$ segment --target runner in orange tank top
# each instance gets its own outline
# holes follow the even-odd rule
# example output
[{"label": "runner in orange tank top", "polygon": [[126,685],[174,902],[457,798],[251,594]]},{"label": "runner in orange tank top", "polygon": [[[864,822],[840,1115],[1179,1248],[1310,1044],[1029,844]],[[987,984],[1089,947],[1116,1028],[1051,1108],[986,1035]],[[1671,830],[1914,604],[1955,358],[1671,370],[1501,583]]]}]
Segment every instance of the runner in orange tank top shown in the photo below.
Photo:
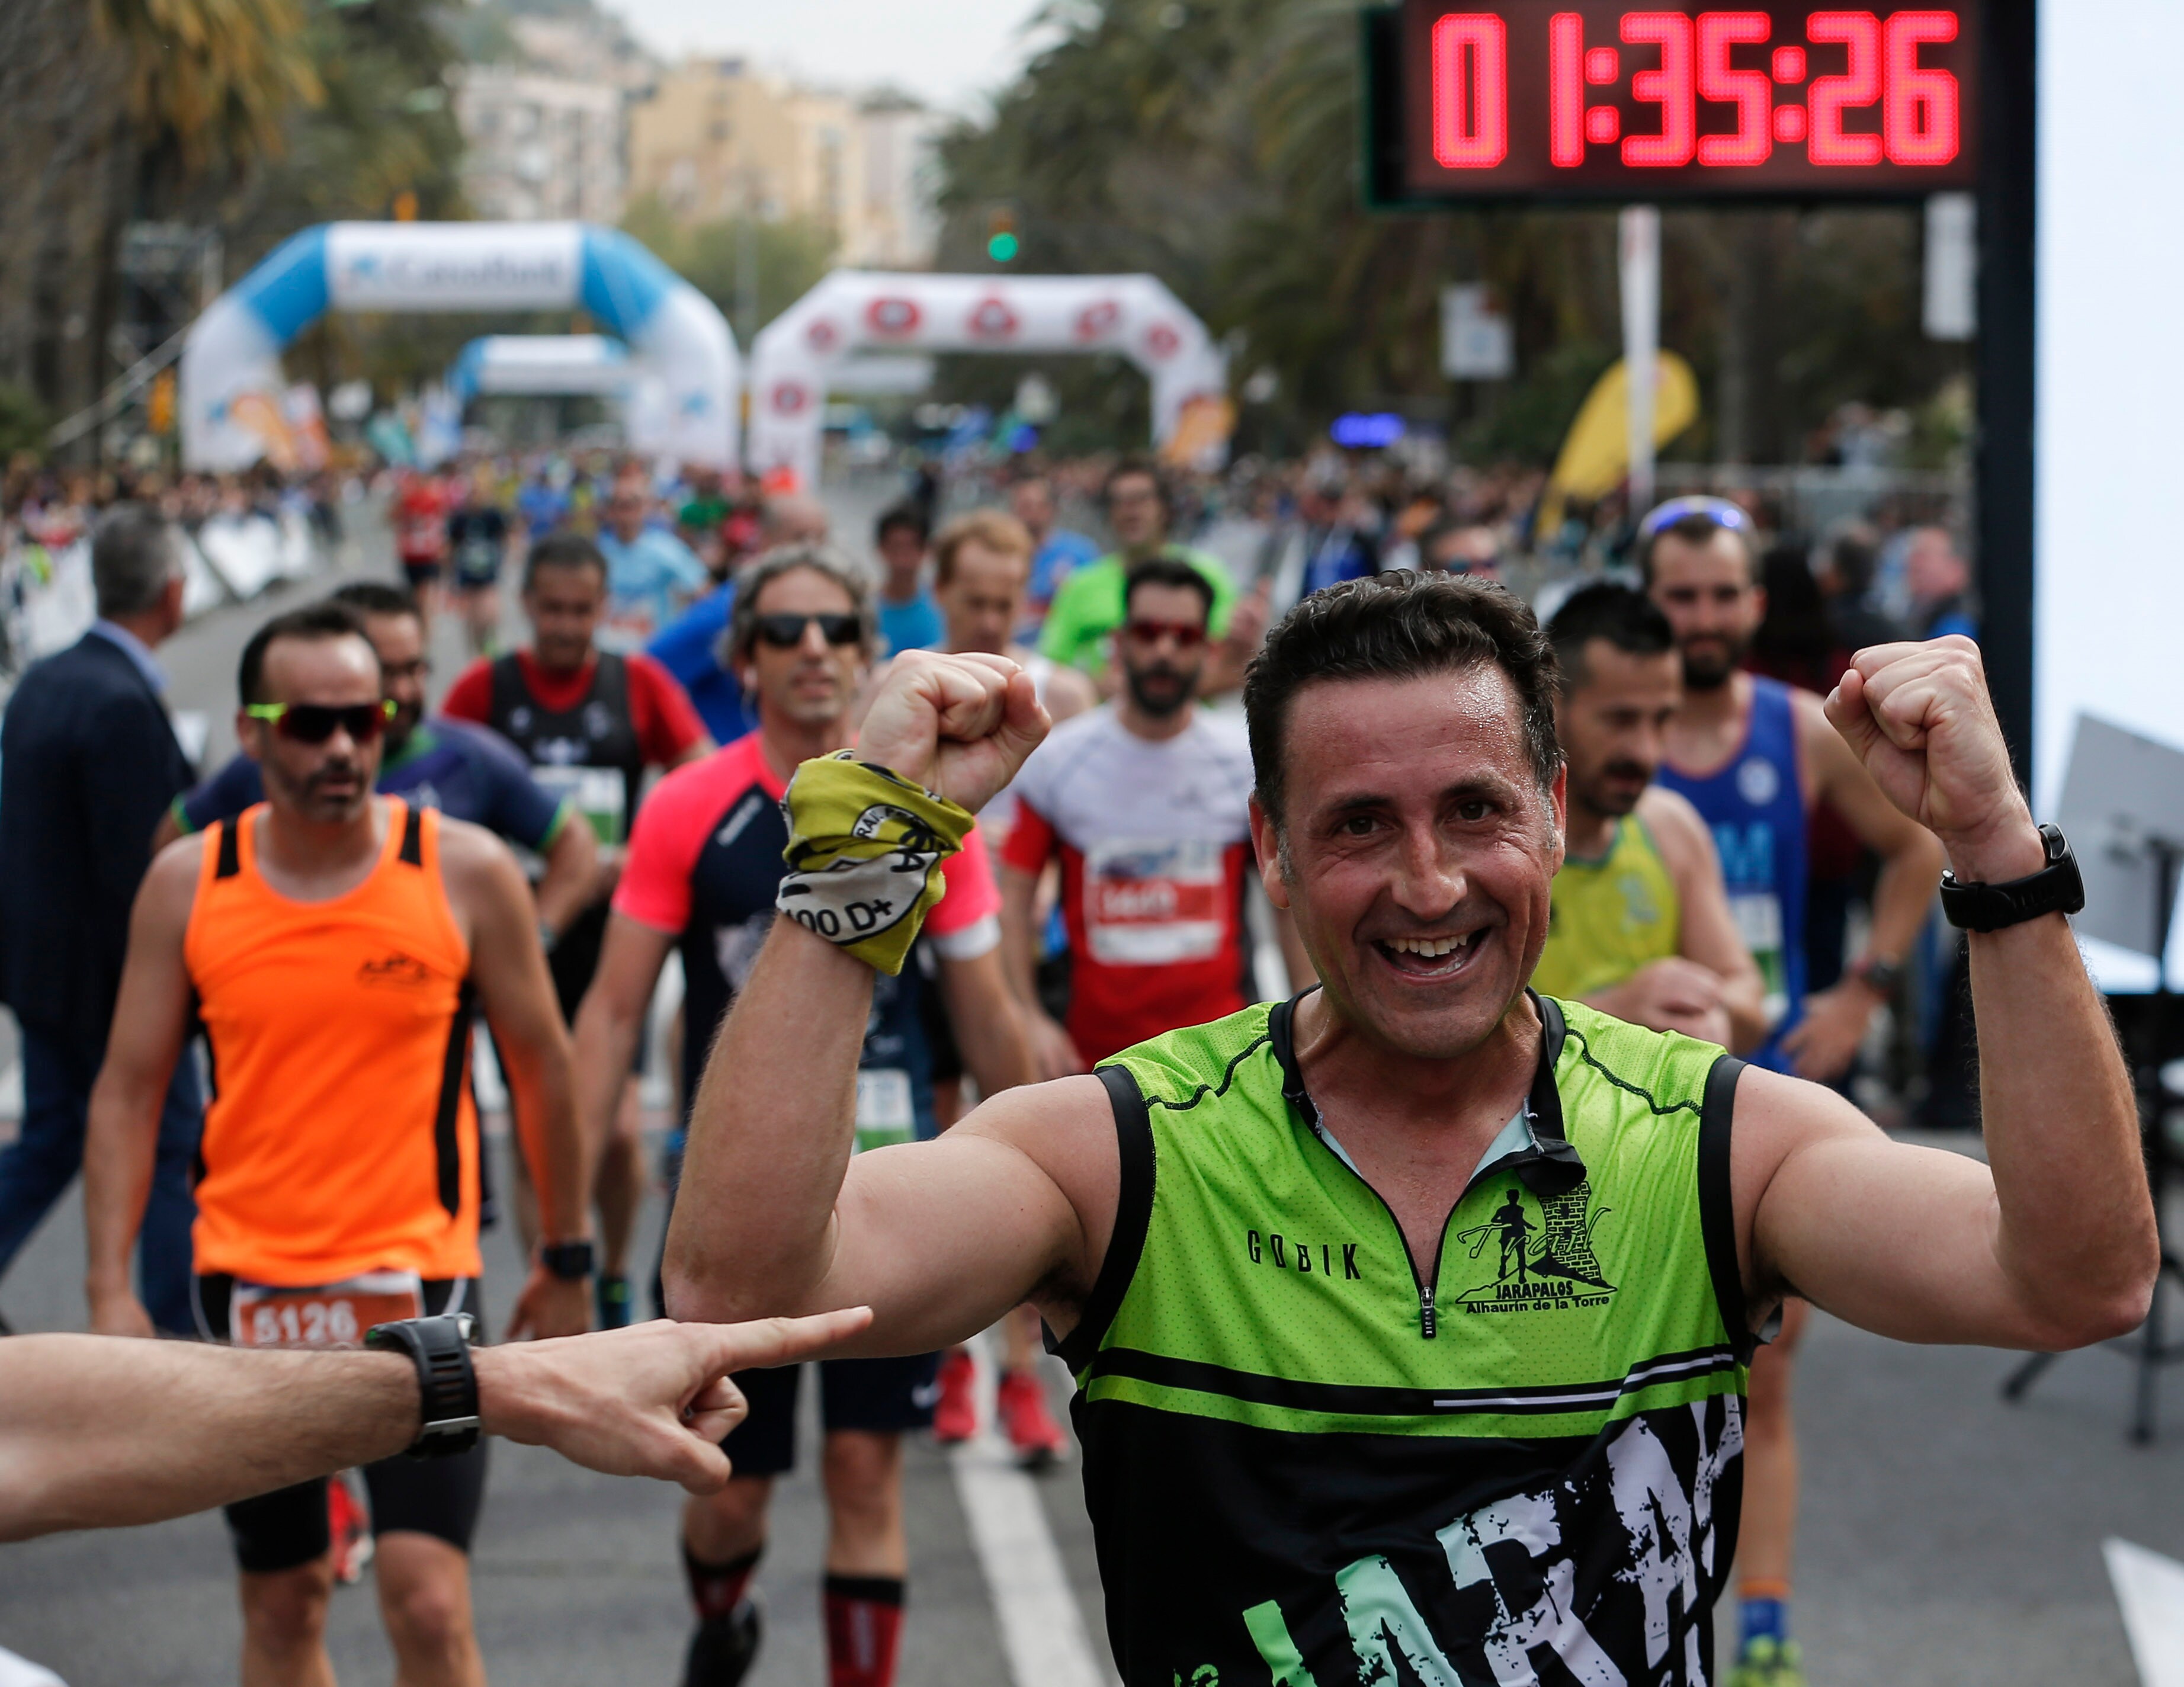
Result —
[{"label": "runner in orange tank top", "polygon": [[[268,621],[242,654],[237,737],[262,766],[268,803],[159,855],[136,900],[114,1032],[91,1105],[85,1172],[93,1327],[106,1333],[151,1333],[125,1272],[150,1174],[159,1104],[197,1007],[207,1034],[216,1088],[203,1141],[194,1245],[199,1318],[206,1336],[247,1346],[354,1346],[370,1323],[476,1307],[481,1140],[468,1079],[473,1003],[491,1022],[549,1238],[516,1304],[510,1334],[571,1334],[588,1325],[583,1151],[571,1103],[570,1054],[521,874],[505,847],[482,829],[372,793],[386,715],[374,649],[347,608],[321,604]],[[470,1615],[468,1551],[482,1495],[486,1452],[483,1443],[453,1458],[387,1461],[367,1468],[382,1605],[402,1682],[422,1687],[479,1687],[485,1679]],[[279,1687],[332,1681],[322,1637],[332,1573],[324,1480],[280,1490],[227,1508],[242,1575],[245,1681]]]},{"label": "runner in orange tank top", "polygon": [[441,881],[439,814],[387,798],[385,843],[364,882],[326,903],[297,903],[270,888],[258,868],[256,840],[263,805],[215,828],[203,849],[183,950],[221,1089],[209,1111],[194,1235],[196,1268],[279,1285],[310,1285],[390,1267],[437,1279],[478,1277],[476,1123],[467,1074],[471,956]]}]

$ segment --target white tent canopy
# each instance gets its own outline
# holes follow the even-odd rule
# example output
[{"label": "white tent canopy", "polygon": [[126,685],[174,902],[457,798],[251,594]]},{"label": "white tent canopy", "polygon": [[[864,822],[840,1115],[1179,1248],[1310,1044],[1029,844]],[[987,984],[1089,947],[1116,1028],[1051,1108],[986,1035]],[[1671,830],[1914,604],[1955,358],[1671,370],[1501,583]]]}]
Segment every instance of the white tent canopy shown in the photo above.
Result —
[{"label": "white tent canopy", "polygon": [[266,454],[282,429],[281,349],[331,309],[436,313],[581,309],[627,342],[628,360],[640,380],[657,384],[658,414],[646,418],[644,450],[712,467],[731,467],[738,455],[738,362],[733,335],[717,308],[627,235],[581,223],[332,223],[294,235],[208,309],[192,326],[181,356],[179,393],[184,460],[192,469],[242,469]]},{"label": "white tent canopy", "polygon": [[903,352],[1106,353],[1126,356],[1150,380],[1154,440],[1162,443],[1174,433],[1190,400],[1226,394],[1226,361],[1201,321],[1156,278],[1145,275],[1043,276],[922,274],[837,270],[759,333],[753,346],[749,451],[755,472],[790,470],[804,486],[817,483],[826,393],[856,354]]}]

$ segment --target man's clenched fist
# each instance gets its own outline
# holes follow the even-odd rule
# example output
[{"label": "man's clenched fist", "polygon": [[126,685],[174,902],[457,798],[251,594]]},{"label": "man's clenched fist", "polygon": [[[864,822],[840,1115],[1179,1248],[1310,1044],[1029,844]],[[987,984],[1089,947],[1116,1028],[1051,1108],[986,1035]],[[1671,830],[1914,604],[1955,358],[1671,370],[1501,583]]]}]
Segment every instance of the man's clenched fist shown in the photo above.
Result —
[{"label": "man's clenched fist", "polygon": [[2037,871],[2045,861],[2042,844],[2013,771],[2008,749],[1989,696],[1977,646],[1966,637],[1948,637],[1925,643],[1892,643],[1860,651],[1826,703],[1826,713],[1892,805],[1940,837],[1958,877],[1967,882],[2000,882]]},{"label": "man's clenched fist", "polygon": [[985,654],[950,654],[914,649],[895,658],[866,712],[857,746],[860,760],[885,766],[974,813],[1006,787],[1051,726],[1029,674],[1007,658]]}]

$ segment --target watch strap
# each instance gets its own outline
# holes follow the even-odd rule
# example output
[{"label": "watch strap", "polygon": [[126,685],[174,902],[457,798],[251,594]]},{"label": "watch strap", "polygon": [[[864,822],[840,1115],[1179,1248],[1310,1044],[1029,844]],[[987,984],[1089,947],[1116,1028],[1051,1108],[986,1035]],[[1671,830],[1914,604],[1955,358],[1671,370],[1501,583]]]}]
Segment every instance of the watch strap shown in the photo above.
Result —
[{"label": "watch strap", "polygon": [[408,1456],[421,1458],[448,1456],[465,1452],[476,1445],[480,1434],[478,1387],[470,1351],[473,1320],[466,1314],[447,1314],[376,1325],[365,1333],[366,1348],[405,1352],[415,1365],[420,1382],[421,1424],[418,1436],[405,1450]]},{"label": "watch strap", "polygon": [[540,1261],[550,1275],[562,1281],[577,1282],[589,1278],[594,1268],[594,1248],[589,1239],[573,1241],[543,1244],[540,1249]]},{"label": "watch strap", "polygon": [[1869,955],[1847,969],[1849,975],[1861,981],[1876,994],[1884,997],[1892,995],[1903,976],[1904,970],[1901,962],[1875,955]]},{"label": "watch strap", "polygon": [[1995,932],[2053,913],[2075,914],[2086,905],[2083,880],[2066,839],[2057,827],[2044,823],[2038,827],[2047,864],[2036,872],[2012,881],[1992,884],[1964,882],[1945,870],[1939,888],[1944,915],[1955,927],[1983,933]]}]

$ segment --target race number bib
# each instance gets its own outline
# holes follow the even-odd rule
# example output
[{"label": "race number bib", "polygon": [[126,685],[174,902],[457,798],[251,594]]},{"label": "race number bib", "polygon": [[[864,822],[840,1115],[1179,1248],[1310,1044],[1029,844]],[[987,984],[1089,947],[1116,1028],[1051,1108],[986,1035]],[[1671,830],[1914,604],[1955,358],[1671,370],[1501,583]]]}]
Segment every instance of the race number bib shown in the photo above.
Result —
[{"label": "race number bib", "polygon": [[857,1094],[855,1147],[857,1152],[912,1141],[915,1133],[915,1113],[909,1072],[899,1068],[860,1069],[857,1074]]},{"label": "race number bib", "polygon": [[1789,1008],[1781,905],[1779,897],[1769,890],[1733,893],[1730,898],[1732,915],[1742,942],[1761,972],[1765,991],[1763,1008],[1769,1026],[1780,1022]]},{"label": "race number bib", "polygon": [[423,1286],[417,1273],[392,1271],[366,1273],[335,1283],[308,1288],[284,1288],[236,1281],[231,1301],[230,1334],[233,1346],[253,1348],[337,1350],[362,1348],[365,1333],[375,1325],[423,1316]]},{"label": "race number bib", "polygon": [[1095,844],[1085,856],[1084,892],[1085,922],[1090,954],[1100,962],[1113,965],[1162,966],[1213,957],[1219,953],[1228,928],[1223,904],[1226,880],[1222,845],[1206,840],[1114,841]]},{"label": "race number bib", "polygon": [[617,769],[588,766],[542,764],[532,766],[532,776],[536,784],[560,799],[571,799],[601,844],[613,845],[625,841],[627,788],[622,773]]}]

